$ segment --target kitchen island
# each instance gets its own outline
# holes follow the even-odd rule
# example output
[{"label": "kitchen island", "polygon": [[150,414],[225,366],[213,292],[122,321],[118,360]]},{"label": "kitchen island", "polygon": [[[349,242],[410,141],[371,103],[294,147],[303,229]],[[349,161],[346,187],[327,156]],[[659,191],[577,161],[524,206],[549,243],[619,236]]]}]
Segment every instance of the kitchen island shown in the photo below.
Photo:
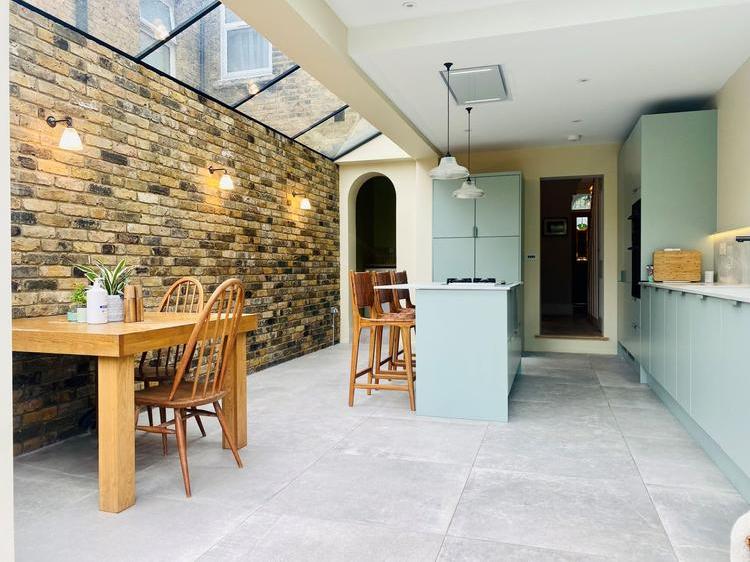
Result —
[{"label": "kitchen island", "polygon": [[500,284],[490,283],[433,283],[401,285],[397,287],[414,289],[417,312],[417,331],[416,338],[417,364],[416,415],[506,422],[508,418],[508,395],[520,367],[522,344],[521,283]]}]

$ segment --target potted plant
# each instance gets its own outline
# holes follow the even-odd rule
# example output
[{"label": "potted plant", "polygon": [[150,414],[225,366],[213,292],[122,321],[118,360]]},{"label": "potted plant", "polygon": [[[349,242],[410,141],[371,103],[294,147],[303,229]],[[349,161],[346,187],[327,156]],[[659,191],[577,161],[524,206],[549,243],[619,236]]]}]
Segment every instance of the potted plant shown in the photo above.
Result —
[{"label": "potted plant", "polygon": [[107,316],[109,322],[123,321],[124,317],[123,298],[123,291],[135,267],[126,265],[125,259],[121,259],[112,269],[108,267],[98,260],[95,260],[95,265],[77,265],[76,268],[82,272],[87,279],[93,283],[95,279],[101,279],[102,286],[106,290],[108,295],[107,304]]},{"label": "potted plant", "polygon": [[74,289],[71,295],[71,301],[73,305],[72,309],[68,314],[68,320],[71,321],[85,323],[86,321],[86,307],[87,301],[86,288],[84,284],[79,283],[74,286]]}]

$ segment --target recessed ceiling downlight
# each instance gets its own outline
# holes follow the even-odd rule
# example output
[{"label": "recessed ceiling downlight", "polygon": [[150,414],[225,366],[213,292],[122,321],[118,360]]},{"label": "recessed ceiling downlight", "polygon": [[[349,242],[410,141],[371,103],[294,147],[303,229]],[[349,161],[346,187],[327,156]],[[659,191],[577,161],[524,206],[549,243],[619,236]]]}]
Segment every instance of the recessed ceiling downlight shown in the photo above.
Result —
[{"label": "recessed ceiling downlight", "polygon": [[417,3],[413,1],[405,1],[401,3],[404,8],[415,8],[417,5]]},{"label": "recessed ceiling downlight", "polygon": [[[501,65],[491,65],[487,66],[464,68],[451,70],[450,92],[458,104],[463,105],[510,100],[510,95]],[[446,72],[442,71],[441,75],[447,84]]]},{"label": "recessed ceiling downlight", "polygon": [[568,134],[567,140],[571,142],[576,142],[581,140],[582,136],[583,135],[577,134],[570,134],[569,136]]}]

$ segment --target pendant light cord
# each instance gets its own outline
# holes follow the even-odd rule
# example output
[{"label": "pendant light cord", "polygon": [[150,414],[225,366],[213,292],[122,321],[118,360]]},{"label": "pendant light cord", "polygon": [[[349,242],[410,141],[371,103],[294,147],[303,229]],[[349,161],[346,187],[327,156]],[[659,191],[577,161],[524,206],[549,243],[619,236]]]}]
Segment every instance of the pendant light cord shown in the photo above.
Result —
[{"label": "pendant light cord", "polygon": [[446,69],[447,79],[446,113],[447,117],[447,149],[446,156],[451,156],[450,151],[450,86],[450,70],[453,63],[447,61],[444,65]]},{"label": "pendant light cord", "polygon": [[467,107],[466,109],[468,117],[468,166],[469,172],[471,169],[471,115],[472,107]]}]

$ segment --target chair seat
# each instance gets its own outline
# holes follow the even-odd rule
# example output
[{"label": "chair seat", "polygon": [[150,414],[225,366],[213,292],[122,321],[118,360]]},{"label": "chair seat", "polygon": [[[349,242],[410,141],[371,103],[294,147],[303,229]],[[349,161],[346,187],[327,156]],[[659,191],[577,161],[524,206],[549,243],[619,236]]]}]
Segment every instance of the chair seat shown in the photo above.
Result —
[{"label": "chair seat", "polygon": [[415,313],[411,311],[407,310],[403,310],[398,312],[389,312],[379,315],[377,319],[390,320],[415,320]]},{"label": "chair seat", "polygon": [[216,402],[224,397],[228,393],[224,390],[202,396],[192,397],[192,383],[187,382],[180,385],[174,397],[170,401],[169,396],[172,389],[171,385],[161,385],[147,388],[135,392],[135,403],[139,406],[154,406],[170,408],[179,408],[194,407]]}]

